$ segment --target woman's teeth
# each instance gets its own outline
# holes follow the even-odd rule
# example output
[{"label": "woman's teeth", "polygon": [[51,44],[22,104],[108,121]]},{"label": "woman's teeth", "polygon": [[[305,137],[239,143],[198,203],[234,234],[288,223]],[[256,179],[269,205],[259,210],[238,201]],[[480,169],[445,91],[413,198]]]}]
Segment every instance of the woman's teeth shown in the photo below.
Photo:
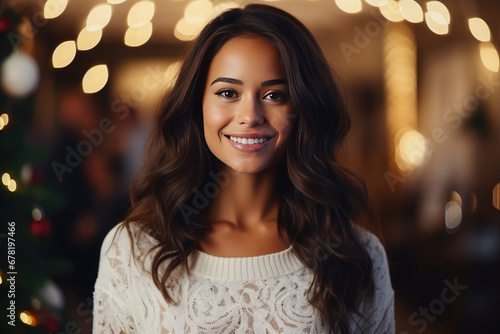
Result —
[{"label": "woman's teeth", "polygon": [[268,140],[268,138],[244,138],[231,136],[229,137],[233,142],[243,144],[249,144],[249,145],[253,144],[257,144],[262,143]]}]

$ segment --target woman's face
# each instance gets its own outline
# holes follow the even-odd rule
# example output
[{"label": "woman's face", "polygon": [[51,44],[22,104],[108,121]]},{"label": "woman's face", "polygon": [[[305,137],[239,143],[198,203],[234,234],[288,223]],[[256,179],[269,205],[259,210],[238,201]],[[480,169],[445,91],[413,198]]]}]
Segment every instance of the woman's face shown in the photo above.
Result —
[{"label": "woman's face", "polygon": [[238,37],[229,40],[214,57],[209,68],[203,98],[203,113],[204,133],[208,147],[215,156],[227,166],[238,172],[245,173],[257,173],[264,170],[279,160],[285,153],[287,140],[292,130],[294,117],[289,97],[288,86],[282,72],[280,55],[276,48],[265,39],[254,37]]}]

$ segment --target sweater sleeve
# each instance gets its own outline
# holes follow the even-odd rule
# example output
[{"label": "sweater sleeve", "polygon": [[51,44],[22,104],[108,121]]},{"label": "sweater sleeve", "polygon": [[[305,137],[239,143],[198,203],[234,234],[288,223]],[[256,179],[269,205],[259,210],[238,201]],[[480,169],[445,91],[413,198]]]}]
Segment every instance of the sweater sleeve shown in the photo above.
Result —
[{"label": "sweater sleeve", "polygon": [[[361,234],[361,239],[371,257],[373,264],[374,292],[374,297],[373,304],[362,310],[367,321],[363,330],[359,333],[368,334],[391,334],[395,333],[394,298],[394,293],[391,282],[390,277],[388,262],[385,250],[379,239],[370,232],[364,230]],[[355,329],[353,332],[358,333]]]},{"label": "sweater sleeve", "polygon": [[95,285],[94,294],[93,327],[93,334],[107,333],[118,334],[130,334],[137,333],[132,308],[133,303],[130,298],[130,285],[131,263],[130,240],[126,228],[119,224],[108,233],[102,244],[101,251],[98,275]]}]

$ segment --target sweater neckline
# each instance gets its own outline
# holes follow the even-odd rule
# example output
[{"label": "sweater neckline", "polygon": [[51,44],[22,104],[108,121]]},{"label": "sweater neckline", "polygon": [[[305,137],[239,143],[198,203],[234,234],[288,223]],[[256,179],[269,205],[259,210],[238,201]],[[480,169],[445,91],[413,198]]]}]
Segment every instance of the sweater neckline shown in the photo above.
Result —
[{"label": "sweater neckline", "polygon": [[212,255],[196,249],[189,257],[188,261],[190,270],[193,275],[213,280],[228,281],[243,281],[265,279],[287,275],[297,271],[305,267],[293,252],[292,246],[282,251],[274,253],[256,256],[244,257],[221,257]]}]

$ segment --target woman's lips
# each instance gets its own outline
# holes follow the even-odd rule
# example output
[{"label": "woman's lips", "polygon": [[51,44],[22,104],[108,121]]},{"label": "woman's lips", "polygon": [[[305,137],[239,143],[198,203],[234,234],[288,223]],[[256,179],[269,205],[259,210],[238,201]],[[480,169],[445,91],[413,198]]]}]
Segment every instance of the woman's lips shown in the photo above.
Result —
[{"label": "woman's lips", "polygon": [[259,135],[255,135],[235,136],[225,135],[225,136],[233,147],[240,151],[245,152],[254,152],[258,151],[267,145],[270,139],[274,138],[270,136]]}]

